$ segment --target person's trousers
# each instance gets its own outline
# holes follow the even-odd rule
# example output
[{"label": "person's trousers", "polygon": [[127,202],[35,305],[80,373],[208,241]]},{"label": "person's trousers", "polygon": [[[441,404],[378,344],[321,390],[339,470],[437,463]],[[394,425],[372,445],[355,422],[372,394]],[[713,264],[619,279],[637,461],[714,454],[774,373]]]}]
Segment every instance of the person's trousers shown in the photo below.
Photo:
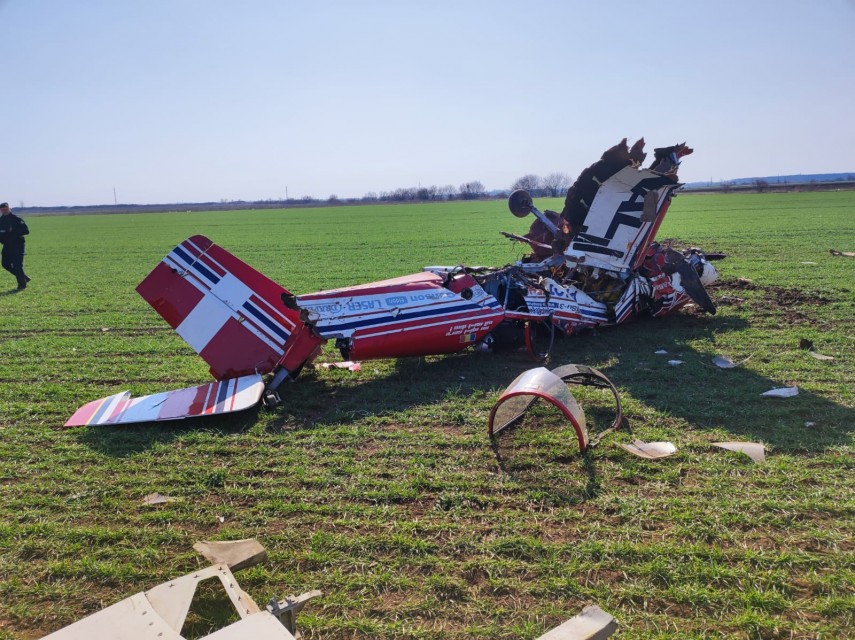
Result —
[{"label": "person's trousers", "polygon": [[3,247],[0,257],[2,255],[2,267],[11,273],[16,277],[19,288],[25,288],[28,280],[23,268],[24,256],[24,245],[19,246],[7,246]]}]

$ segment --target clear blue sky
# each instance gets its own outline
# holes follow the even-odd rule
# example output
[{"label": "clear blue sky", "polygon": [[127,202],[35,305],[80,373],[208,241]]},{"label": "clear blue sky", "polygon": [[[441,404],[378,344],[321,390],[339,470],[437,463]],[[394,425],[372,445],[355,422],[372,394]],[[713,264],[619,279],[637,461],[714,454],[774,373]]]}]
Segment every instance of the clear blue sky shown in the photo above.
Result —
[{"label": "clear blue sky", "polygon": [[620,138],[645,136],[649,149],[685,140],[697,151],[683,162],[681,180],[694,181],[781,174],[855,171],[855,0],[731,0],[672,2],[540,0],[513,1],[417,0],[306,1],[272,0],[0,0],[0,200],[33,206],[113,203],[113,188],[123,203],[161,203],[285,197],[351,197],[403,187],[481,180],[488,189],[506,188],[522,174],[564,172],[574,177]]}]

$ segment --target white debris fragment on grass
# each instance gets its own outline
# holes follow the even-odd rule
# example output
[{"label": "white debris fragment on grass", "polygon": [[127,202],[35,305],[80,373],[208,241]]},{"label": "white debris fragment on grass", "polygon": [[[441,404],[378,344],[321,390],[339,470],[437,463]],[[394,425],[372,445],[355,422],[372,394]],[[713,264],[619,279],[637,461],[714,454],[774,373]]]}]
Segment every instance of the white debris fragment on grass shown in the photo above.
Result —
[{"label": "white debris fragment on grass", "polygon": [[714,442],[713,445],[724,449],[745,454],[756,463],[765,462],[765,449],[763,445],[759,443],[747,442]]},{"label": "white debris fragment on grass", "polygon": [[797,396],[799,392],[797,386],[790,387],[776,388],[772,389],[761,394],[761,396],[766,397],[771,397],[786,398],[793,397]]},{"label": "white debris fragment on grass", "polygon": [[660,441],[647,443],[636,439],[632,444],[619,444],[623,449],[639,457],[647,459],[660,459],[674,454],[677,450],[673,443]]},{"label": "white debris fragment on grass", "polygon": [[732,360],[725,356],[716,356],[712,358],[713,364],[720,368],[725,369],[733,368],[737,366]]},{"label": "white debris fragment on grass", "polygon": [[178,498],[161,494],[156,492],[146,495],[142,500],[143,504],[150,505],[164,504],[165,503],[174,502],[178,500]]},{"label": "white debris fragment on grass", "polygon": [[812,350],[808,352],[812,357],[818,360],[825,361],[833,361],[835,358],[832,356],[821,354]]}]

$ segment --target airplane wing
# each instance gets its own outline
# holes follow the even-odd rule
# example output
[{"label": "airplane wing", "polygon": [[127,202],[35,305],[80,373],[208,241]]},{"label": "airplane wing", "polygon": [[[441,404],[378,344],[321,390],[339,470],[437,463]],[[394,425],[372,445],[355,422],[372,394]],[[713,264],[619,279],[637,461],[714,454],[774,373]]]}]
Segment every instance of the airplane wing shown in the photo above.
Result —
[{"label": "airplane wing", "polygon": [[187,239],[169,253],[139,285],[137,291],[209,365],[212,374],[217,380],[272,371],[283,354],[286,340],[300,323],[299,311],[286,308],[281,301],[281,295],[291,293],[200,234]]},{"label": "airplane wing", "polygon": [[254,374],[247,376],[218,381],[194,387],[170,391],[132,399],[128,391],[90,402],[79,408],[64,425],[65,427],[124,424],[178,419],[235,412],[255,406],[260,400],[264,387],[261,375]]}]

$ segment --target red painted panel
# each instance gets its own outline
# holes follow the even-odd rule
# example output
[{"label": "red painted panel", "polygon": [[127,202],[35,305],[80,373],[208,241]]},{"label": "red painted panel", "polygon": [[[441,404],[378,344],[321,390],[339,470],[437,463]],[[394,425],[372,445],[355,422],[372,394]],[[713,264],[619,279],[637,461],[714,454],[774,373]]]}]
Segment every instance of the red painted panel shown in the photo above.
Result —
[{"label": "red painted panel", "polygon": [[136,290],[167,322],[172,328],[176,328],[205,295],[183,277],[182,277],[164,262],[160,262],[148,276],[137,286]]},{"label": "red painted panel", "polygon": [[353,360],[362,360],[443,354],[459,352],[479,341],[502,321],[504,315],[491,310],[481,310],[437,324],[437,319],[415,321],[398,326],[394,332],[384,334],[382,328],[373,328],[355,332],[352,341],[352,347],[348,355]]},{"label": "red painted panel", "polygon": [[233,318],[229,318],[200,353],[201,357],[209,364],[212,375],[219,380],[255,373],[267,373],[271,371],[279,359],[279,355],[271,348]]}]

